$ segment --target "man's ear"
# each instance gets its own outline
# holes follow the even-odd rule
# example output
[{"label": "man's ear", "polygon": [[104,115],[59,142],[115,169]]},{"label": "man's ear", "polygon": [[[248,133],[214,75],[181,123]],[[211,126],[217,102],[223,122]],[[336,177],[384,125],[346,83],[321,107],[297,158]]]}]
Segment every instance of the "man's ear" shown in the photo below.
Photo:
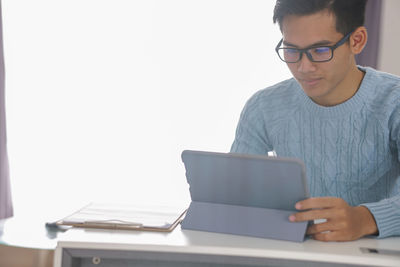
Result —
[{"label": "man's ear", "polygon": [[362,52],[362,51],[366,45],[368,37],[367,31],[365,27],[363,26],[359,27],[351,34],[350,38],[350,47],[351,49],[354,54],[358,54]]}]

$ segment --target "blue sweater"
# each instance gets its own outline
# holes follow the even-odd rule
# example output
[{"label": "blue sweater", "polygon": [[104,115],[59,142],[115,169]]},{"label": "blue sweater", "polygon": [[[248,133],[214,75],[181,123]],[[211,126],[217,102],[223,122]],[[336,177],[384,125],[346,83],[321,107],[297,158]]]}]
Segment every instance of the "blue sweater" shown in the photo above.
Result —
[{"label": "blue sweater", "polygon": [[380,238],[400,234],[400,81],[400,77],[377,71],[373,69],[358,67],[366,72],[360,87],[355,95],[344,103],[331,107],[323,107],[312,101],[304,92],[295,79],[290,79],[258,92],[248,100],[241,114],[231,152],[254,154],[266,154],[274,149],[278,156],[299,158],[305,163],[310,193],[312,197],[327,196],[341,197],[352,206],[363,205],[370,210],[376,221]]}]

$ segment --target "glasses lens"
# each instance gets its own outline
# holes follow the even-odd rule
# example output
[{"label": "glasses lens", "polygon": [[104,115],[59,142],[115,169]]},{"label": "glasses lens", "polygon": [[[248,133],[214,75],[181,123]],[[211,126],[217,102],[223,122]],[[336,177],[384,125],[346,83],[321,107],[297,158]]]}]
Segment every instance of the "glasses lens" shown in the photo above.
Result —
[{"label": "glasses lens", "polygon": [[329,47],[316,47],[308,50],[308,52],[311,56],[314,62],[315,61],[317,62],[322,61],[327,61],[331,59],[332,57],[332,49]]},{"label": "glasses lens", "polygon": [[298,61],[300,57],[300,53],[297,49],[287,48],[280,48],[279,50],[279,54],[280,58],[286,62],[296,62]]}]

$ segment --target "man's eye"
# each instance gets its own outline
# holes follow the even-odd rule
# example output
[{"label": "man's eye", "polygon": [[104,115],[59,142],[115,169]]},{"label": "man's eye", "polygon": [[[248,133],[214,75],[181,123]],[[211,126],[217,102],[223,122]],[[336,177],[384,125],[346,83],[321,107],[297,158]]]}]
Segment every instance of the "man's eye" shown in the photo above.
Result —
[{"label": "man's eye", "polygon": [[297,49],[285,48],[285,53],[288,54],[297,54],[298,52],[298,50]]},{"label": "man's eye", "polygon": [[321,54],[330,53],[330,48],[328,47],[318,47],[310,49],[312,50],[312,53],[317,54]]}]

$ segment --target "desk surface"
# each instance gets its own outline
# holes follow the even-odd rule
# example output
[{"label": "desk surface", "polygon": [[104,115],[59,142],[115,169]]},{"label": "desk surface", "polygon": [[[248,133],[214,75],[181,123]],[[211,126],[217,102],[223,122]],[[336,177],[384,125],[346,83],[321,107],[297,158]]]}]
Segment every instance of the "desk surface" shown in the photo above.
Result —
[{"label": "desk surface", "polygon": [[58,233],[54,231],[48,231],[45,226],[45,221],[37,217],[35,218],[12,218],[0,221],[0,266],[17,267],[28,267],[32,266],[41,267],[49,267],[53,266],[54,259],[53,261],[54,250],[57,244],[57,237]]},{"label": "desk surface", "polygon": [[[216,255],[282,259],[291,260],[299,260],[331,263],[380,266],[400,266],[400,237],[383,239],[365,238],[351,242],[334,242],[326,243],[309,239],[303,243],[230,235],[197,231],[183,230],[179,226],[171,233],[142,232],[130,231],[117,231],[72,229],[58,238],[58,248],[56,252],[56,262],[61,256],[60,248],[87,249],[133,251],[153,251],[160,252]],[[393,251],[398,254],[386,255],[371,253],[362,253],[361,247]]]},{"label": "desk surface", "polygon": [[34,249],[39,249],[54,250],[57,244],[57,238],[60,233],[56,231],[50,231],[46,229],[45,224],[46,220],[39,218],[32,218],[14,217],[16,218],[11,218],[1,221],[0,230],[0,244],[5,245],[17,247],[29,248]]},{"label": "desk surface", "polygon": [[[311,240],[307,240],[303,243],[230,235],[197,231],[183,230],[179,226],[171,233],[132,231],[99,230],[79,229],[71,229],[64,233],[60,232],[49,231],[45,228],[43,220],[38,219],[29,223],[24,220],[15,218],[7,220],[3,227],[3,231],[0,237],[0,244],[28,248],[53,250],[57,246],[55,261],[60,260],[59,250],[64,248],[110,250],[159,252],[230,256],[234,256],[312,261],[330,263],[379,266],[400,266],[400,237],[382,239],[366,238],[351,242],[333,242],[327,243]],[[361,251],[361,247],[383,250],[397,251],[397,254],[385,255],[372,253],[366,254]]]}]

